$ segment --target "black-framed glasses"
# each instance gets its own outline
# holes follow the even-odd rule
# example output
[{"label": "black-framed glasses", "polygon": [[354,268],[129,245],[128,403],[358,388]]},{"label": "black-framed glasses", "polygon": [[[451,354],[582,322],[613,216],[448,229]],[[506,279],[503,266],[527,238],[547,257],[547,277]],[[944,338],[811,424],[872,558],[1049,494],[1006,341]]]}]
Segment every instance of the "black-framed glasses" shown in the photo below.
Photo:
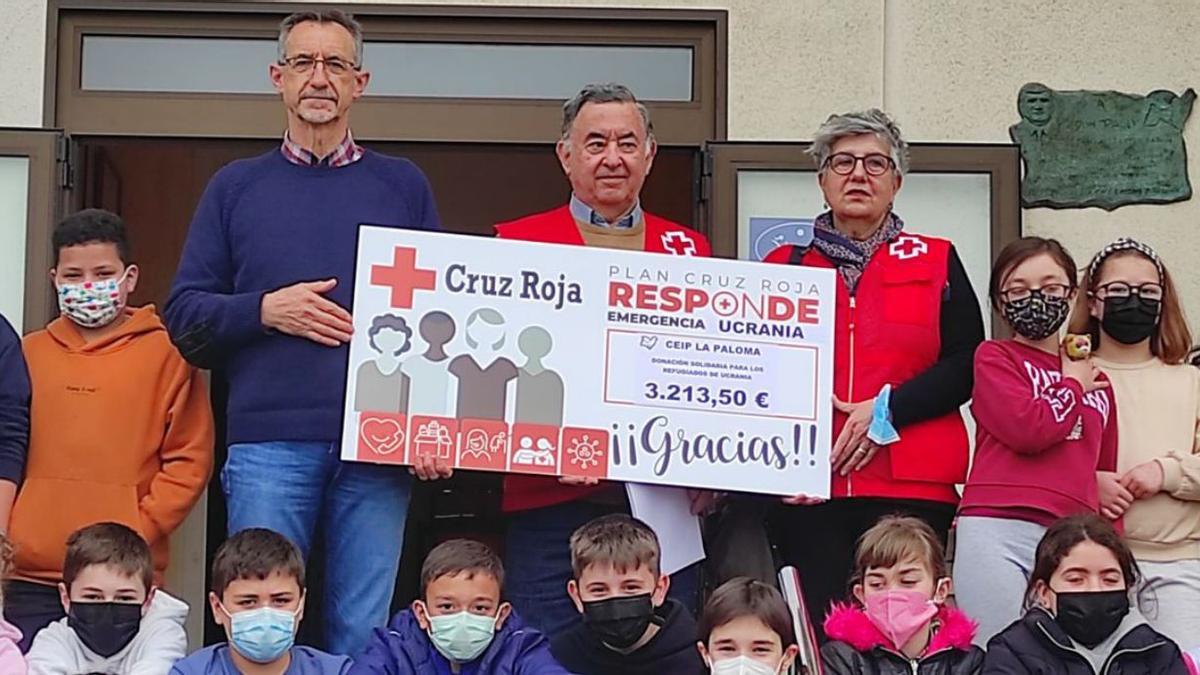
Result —
[{"label": "black-framed glasses", "polygon": [[860,160],[867,174],[874,176],[881,176],[889,170],[894,167],[894,161],[888,156],[883,154],[875,153],[859,156],[848,153],[835,153],[826,160],[826,166],[838,175],[850,175]]},{"label": "black-framed glasses", "polygon": [[1164,296],[1164,290],[1162,284],[1150,282],[1134,285],[1120,281],[1114,281],[1099,286],[1095,292],[1095,296],[1103,300],[1109,298],[1122,299],[1127,298],[1131,295],[1136,295],[1141,300],[1151,302],[1160,302]]},{"label": "black-framed glasses", "polygon": [[318,58],[307,56],[296,56],[281,60],[279,65],[285,65],[295,72],[301,74],[307,74],[313,72],[318,64],[322,64],[329,75],[340,76],[358,69],[358,65],[336,57],[326,58]]},{"label": "black-framed glasses", "polygon": [[1036,288],[1019,287],[1001,291],[1000,295],[1002,300],[1007,303],[1019,303],[1030,299],[1036,294],[1046,298],[1059,299],[1066,299],[1070,294],[1071,288],[1068,284],[1052,283]]}]

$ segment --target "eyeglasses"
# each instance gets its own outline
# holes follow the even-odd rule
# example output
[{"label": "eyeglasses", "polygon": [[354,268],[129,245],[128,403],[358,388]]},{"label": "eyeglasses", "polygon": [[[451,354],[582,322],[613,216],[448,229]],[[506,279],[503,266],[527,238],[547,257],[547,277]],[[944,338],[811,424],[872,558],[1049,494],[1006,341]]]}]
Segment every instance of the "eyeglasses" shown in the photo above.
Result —
[{"label": "eyeglasses", "polygon": [[841,175],[848,175],[853,172],[858,162],[862,161],[865,172],[872,176],[881,176],[894,166],[893,160],[886,155],[875,153],[859,157],[849,153],[835,153],[827,159],[825,165],[835,173]]},{"label": "eyeglasses", "polygon": [[1039,288],[1031,288],[1021,287],[1001,291],[1000,296],[1005,303],[1019,303],[1030,299],[1035,293],[1046,298],[1061,299],[1067,298],[1072,290],[1068,284],[1053,283],[1044,285]]},{"label": "eyeglasses", "polygon": [[1164,290],[1161,284],[1151,282],[1135,285],[1119,281],[1114,281],[1098,287],[1094,295],[1101,299],[1113,298],[1122,299],[1127,298],[1131,295],[1137,295],[1141,300],[1151,302],[1162,301],[1164,294]]},{"label": "eyeglasses", "polygon": [[323,65],[328,75],[340,76],[358,69],[358,65],[335,57],[326,59],[306,56],[297,56],[281,60],[278,65],[286,65],[295,72],[301,74],[307,74],[314,71],[318,63]]}]

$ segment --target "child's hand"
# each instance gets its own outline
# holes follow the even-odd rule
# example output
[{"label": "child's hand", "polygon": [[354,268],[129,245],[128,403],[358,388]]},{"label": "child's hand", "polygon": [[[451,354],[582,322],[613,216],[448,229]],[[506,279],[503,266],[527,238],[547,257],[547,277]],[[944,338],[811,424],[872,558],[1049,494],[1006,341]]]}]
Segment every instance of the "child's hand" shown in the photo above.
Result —
[{"label": "child's hand", "polygon": [[410,469],[410,473],[416,475],[420,480],[427,481],[439,479],[447,479],[451,477],[453,473],[453,469],[446,460],[425,454],[416,456],[416,460]]},{"label": "child's hand", "polygon": [[1161,464],[1153,459],[1131,468],[1120,479],[1120,483],[1137,499],[1144,499],[1157,494],[1162,491],[1164,476]]},{"label": "child's hand", "polygon": [[813,506],[825,502],[826,499],[819,497],[812,496],[804,494],[799,494],[794,496],[782,498],[783,503],[790,505]]},{"label": "child's hand", "polygon": [[1078,381],[1085,393],[1110,387],[1110,383],[1106,380],[1100,380],[1100,372],[1090,358],[1079,360],[1074,360],[1067,356],[1065,350],[1060,347],[1061,363],[1061,371],[1064,379],[1069,377]]},{"label": "child's hand", "polygon": [[1115,521],[1121,517],[1134,501],[1134,495],[1122,483],[1120,475],[1114,472],[1097,472],[1097,479],[1099,495],[1100,512],[1104,517]]},{"label": "child's hand", "polygon": [[560,483],[565,485],[580,486],[593,486],[599,484],[599,479],[591,477],[571,476],[562,476],[558,479]]},{"label": "child's hand", "polygon": [[695,515],[706,515],[714,511],[716,507],[723,495],[718,492],[707,490],[693,490],[689,489],[688,493],[691,505],[691,512]]}]

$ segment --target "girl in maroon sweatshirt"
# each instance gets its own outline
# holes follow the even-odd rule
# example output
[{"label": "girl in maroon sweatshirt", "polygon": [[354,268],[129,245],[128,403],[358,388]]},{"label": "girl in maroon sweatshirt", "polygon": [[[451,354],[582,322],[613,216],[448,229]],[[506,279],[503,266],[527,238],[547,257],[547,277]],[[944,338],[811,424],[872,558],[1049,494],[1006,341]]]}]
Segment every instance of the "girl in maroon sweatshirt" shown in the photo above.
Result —
[{"label": "girl in maroon sweatshirt", "polygon": [[1097,470],[1114,470],[1116,453],[1116,413],[1107,380],[1088,359],[1072,360],[1063,353],[1058,336],[1076,292],[1076,263],[1056,240],[1028,236],[1007,246],[996,259],[989,286],[990,301],[1016,334],[1012,339],[986,341],[976,351],[972,411],[977,427],[974,463],[959,507],[954,578],[959,606],[980,623],[974,643],[981,645],[1022,615],[1021,598],[1034,562],[1035,547],[1049,525],[1065,515],[1098,511]]}]

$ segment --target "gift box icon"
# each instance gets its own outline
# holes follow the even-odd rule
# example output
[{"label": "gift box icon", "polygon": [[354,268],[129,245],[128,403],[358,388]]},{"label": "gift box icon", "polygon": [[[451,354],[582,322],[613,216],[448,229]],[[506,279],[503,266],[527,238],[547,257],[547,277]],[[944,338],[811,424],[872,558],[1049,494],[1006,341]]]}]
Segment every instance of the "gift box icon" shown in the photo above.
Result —
[{"label": "gift box icon", "polygon": [[448,425],[442,423],[436,420],[431,420],[419,425],[417,431],[412,440],[415,455],[433,456],[439,459],[451,459],[454,445]]}]

